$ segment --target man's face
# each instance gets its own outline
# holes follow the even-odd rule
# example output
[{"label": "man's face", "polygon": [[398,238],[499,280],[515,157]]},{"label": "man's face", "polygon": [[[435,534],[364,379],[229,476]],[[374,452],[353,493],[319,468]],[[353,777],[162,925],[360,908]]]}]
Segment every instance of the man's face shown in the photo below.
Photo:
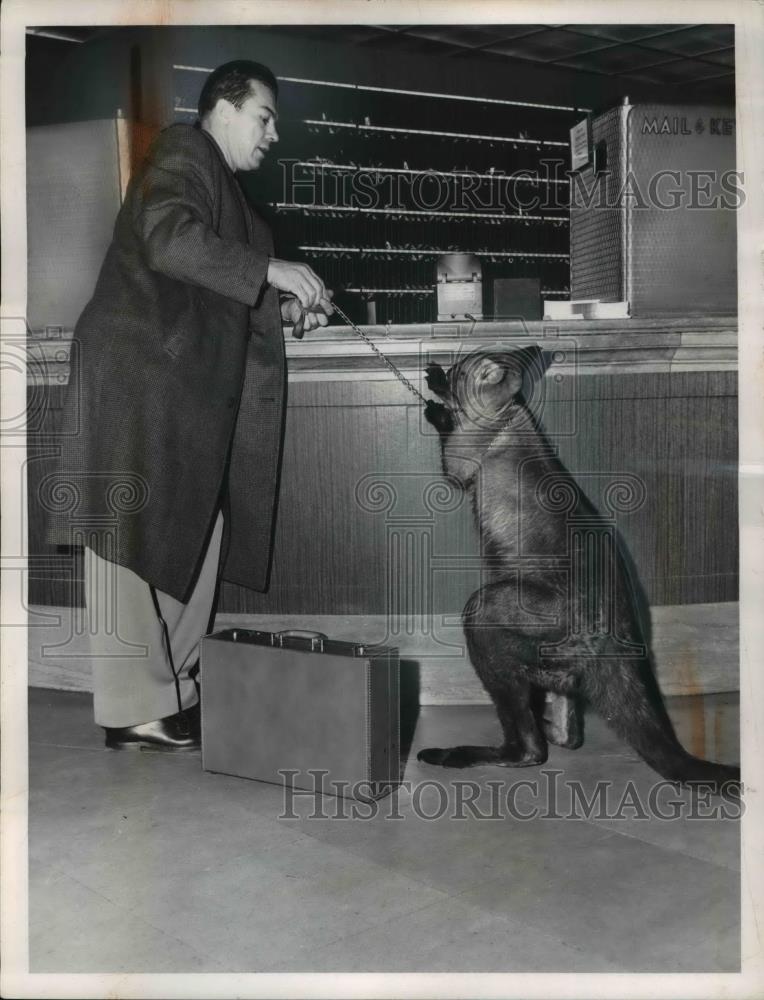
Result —
[{"label": "man's face", "polygon": [[229,158],[233,169],[240,171],[251,171],[259,168],[271,144],[279,141],[276,126],[277,117],[275,96],[269,87],[260,81],[250,80],[251,94],[238,109],[231,105],[227,105],[228,117],[226,133]]}]

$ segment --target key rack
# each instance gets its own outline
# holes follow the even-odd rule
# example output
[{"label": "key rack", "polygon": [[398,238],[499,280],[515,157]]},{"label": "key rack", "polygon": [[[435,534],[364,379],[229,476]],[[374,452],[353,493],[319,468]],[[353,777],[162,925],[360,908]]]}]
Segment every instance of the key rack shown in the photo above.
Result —
[{"label": "key rack", "polygon": [[[567,176],[569,130],[587,109],[495,98],[355,85],[338,81],[279,77],[280,142],[258,173],[241,177],[247,194],[271,221],[279,255],[308,262],[334,291],[339,304],[355,322],[425,323],[436,320],[435,260],[446,252],[475,253],[481,260],[486,293],[485,313],[492,316],[491,285],[496,278],[539,277],[544,298],[569,298],[569,184]],[[197,93],[210,67],[173,66],[176,121],[195,121]]]}]

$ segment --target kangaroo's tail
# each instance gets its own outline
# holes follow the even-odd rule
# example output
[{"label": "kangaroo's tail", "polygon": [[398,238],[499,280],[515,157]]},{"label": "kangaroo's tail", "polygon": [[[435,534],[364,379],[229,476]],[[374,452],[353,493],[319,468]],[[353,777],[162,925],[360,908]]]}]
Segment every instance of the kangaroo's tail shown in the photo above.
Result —
[{"label": "kangaroo's tail", "polygon": [[582,691],[613,729],[635,749],[644,760],[666,780],[687,784],[702,784],[711,787],[714,792],[734,799],[740,796],[740,768],[711,762],[692,756],[679,744],[648,661],[641,658],[639,660],[611,659],[594,660],[581,674]]}]

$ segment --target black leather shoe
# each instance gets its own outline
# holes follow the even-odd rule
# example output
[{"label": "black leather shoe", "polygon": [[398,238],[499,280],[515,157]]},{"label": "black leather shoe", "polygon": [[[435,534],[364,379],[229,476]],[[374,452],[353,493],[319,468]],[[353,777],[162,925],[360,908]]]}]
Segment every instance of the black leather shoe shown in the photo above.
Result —
[{"label": "black leather shoe", "polygon": [[141,750],[159,752],[178,752],[199,751],[201,746],[200,723],[200,712],[198,703],[183,712],[166,718],[134,726],[115,728],[104,727],[106,736],[105,743],[107,748],[117,750]]}]

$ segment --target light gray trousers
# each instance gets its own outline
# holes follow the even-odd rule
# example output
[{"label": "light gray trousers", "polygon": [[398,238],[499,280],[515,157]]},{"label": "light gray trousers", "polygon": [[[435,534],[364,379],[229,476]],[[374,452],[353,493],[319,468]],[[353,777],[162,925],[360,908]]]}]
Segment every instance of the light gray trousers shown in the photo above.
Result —
[{"label": "light gray trousers", "polygon": [[223,528],[222,511],[217,518],[193,592],[185,604],[160,591],[155,591],[169,637],[172,665],[149,584],[130,570],[101,558],[88,548],[84,550],[86,613],[85,627],[92,670],[95,723],[105,727],[125,727],[162,719],[179,711],[173,665],[178,676],[182,706],[187,709],[197,701],[196,688],[187,671],[197,663],[199,640],[207,631],[215,593]]}]

